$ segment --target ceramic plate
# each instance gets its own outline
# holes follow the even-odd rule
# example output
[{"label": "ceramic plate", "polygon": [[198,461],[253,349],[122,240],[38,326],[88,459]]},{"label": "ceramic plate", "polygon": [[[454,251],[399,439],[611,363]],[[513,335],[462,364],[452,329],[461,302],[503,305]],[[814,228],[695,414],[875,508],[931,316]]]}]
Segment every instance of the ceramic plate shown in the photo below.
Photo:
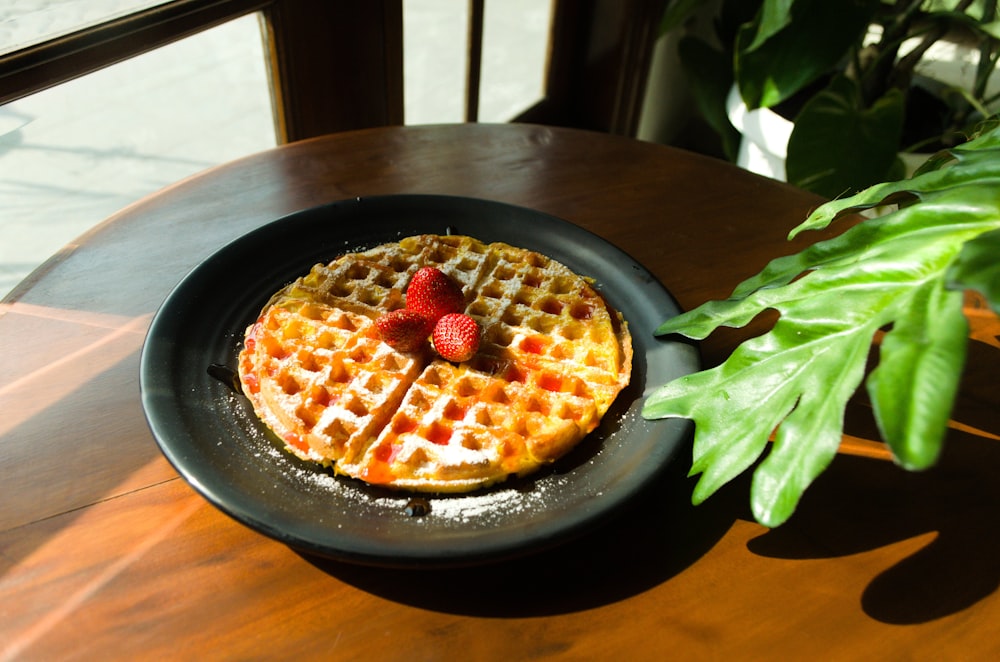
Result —
[{"label": "ceramic plate", "polygon": [[[449,566],[499,560],[544,548],[576,536],[613,516],[655,478],[689,438],[690,424],[680,420],[645,421],[639,413],[646,393],[669,380],[700,369],[696,350],[688,344],[653,337],[655,327],[680,311],[670,294],[647,270],[613,245],[569,222],[528,209],[489,201],[456,197],[404,195],[342,201],[292,214],[240,237],[197,266],[168,296],[151,324],[141,357],[142,403],[154,437],[172,466],[206,499],[242,524],[304,552],[350,562],[398,567]],[[596,280],[595,285],[629,323],[635,350],[632,382],[620,395],[597,429],[560,461],[538,474],[472,494],[423,498],[375,488],[301,461],[283,451],[273,435],[255,418],[247,400],[236,392],[225,377],[234,370],[243,332],[273,293],[320,262],[328,262],[339,255],[420,233],[445,234],[467,234],[485,242],[502,241],[543,253]]]}]

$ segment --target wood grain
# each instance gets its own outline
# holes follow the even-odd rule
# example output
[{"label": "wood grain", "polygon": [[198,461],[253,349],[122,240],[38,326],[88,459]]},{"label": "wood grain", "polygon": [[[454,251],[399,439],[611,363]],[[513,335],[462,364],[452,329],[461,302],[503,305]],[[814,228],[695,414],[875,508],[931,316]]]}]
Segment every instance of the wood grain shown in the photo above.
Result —
[{"label": "wood grain", "polygon": [[[417,572],[351,566],[301,555],[232,521],[198,496],[163,459],[145,425],[138,394],[138,354],[147,324],[167,293],[185,273],[225,243],[282,215],[337,199],[397,193],[455,194],[498,200],[543,210],[593,230],[646,265],[686,307],[721,296],[775,255],[796,249],[784,237],[819,200],[801,191],[690,153],[607,135],[529,125],[466,125],[365,130],[313,139],[247,157],[185,180],[124,210],[56,256],[0,305],[0,491],[0,659],[218,659],[273,658],[419,660],[460,659],[788,659],[988,659],[1000,653],[999,534],[993,524],[1000,505],[1000,443],[955,429],[938,468],[912,475],[883,460],[841,455],[809,491],[790,522],[771,532],[753,522],[748,513],[749,478],[742,476],[699,507],[691,506],[685,457],[618,519],[583,538],[523,559],[481,567]],[[997,349],[978,340],[963,390],[972,396],[967,425],[998,434]],[[719,362],[746,331],[718,334],[701,345],[707,363]]]}]

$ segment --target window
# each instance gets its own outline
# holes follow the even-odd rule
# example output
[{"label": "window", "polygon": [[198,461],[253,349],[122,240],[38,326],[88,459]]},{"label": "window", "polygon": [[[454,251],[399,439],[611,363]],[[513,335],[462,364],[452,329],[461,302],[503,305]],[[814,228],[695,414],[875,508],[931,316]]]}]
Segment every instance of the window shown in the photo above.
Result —
[{"label": "window", "polygon": [[[470,55],[469,0],[403,0],[404,69],[404,111],[407,125],[465,121],[466,80]],[[478,122],[507,122],[542,98],[552,13],[551,3],[543,0],[486,0],[484,7]]]},{"label": "window", "polygon": [[[315,0],[6,0],[0,5],[0,105],[0,156],[0,297],[32,269],[88,228],[144,195],[210,166],[282,142],[331,132],[385,125],[466,121],[468,104],[473,118],[486,122],[527,121],[632,134],[648,65],[648,49],[658,21],[661,0]],[[470,31],[470,15],[483,18],[479,28]],[[481,56],[471,61],[468,54],[482,45]]]},{"label": "window", "polygon": [[404,115],[406,124],[452,123],[465,121],[465,82],[467,62],[468,0],[403,0],[404,76]]},{"label": "window", "polygon": [[64,0],[6,0],[0,10],[0,54],[10,52],[87,27],[140,10],[163,4],[168,0],[100,0],[96,1]]},{"label": "window", "polygon": [[479,108],[479,120],[485,122],[507,122],[543,98],[552,13],[551,3],[537,0],[495,0],[485,3],[482,68]]},{"label": "window", "polygon": [[97,223],[141,197],[208,167],[275,145],[276,139],[258,17],[249,15],[0,107],[0,241],[0,297],[48,257]]}]

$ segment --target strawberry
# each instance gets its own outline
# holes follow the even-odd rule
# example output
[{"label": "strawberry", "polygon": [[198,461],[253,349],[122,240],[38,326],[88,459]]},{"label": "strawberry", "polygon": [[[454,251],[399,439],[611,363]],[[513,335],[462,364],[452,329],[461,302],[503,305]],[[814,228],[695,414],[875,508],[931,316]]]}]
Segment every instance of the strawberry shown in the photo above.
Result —
[{"label": "strawberry", "polygon": [[469,316],[461,313],[452,313],[442,316],[434,327],[432,335],[432,340],[434,348],[445,360],[456,362],[462,362],[471,359],[478,349],[480,341],[480,328],[476,320]]},{"label": "strawberry", "polygon": [[445,273],[434,267],[423,267],[416,272],[409,283],[406,294],[406,309],[422,314],[434,324],[444,315],[463,312],[465,308],[465,298],[460,285]]},{"label": "strawberry", "polygon": [[380,316],[376,321],[376,326],[383,342],[395,349],[402,352],[412,352],[420,348],[426,341],[433,327],[432,323],[425,317],[413,311],[404,309],[397,309]]}]

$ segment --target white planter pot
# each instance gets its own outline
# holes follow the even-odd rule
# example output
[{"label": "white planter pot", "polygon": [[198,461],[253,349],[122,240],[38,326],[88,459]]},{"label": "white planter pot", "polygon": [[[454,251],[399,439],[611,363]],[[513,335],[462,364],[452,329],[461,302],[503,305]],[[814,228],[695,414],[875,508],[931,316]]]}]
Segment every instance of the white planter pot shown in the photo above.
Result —
[{"label": "white planter pot", "polygon": [[742,136],[737,162],[739,166],[750,171],[782,181],[786,181],[785,163],[787,146],[793,127],[793,123],[767,108],[748,110],[737,89],[734,85],[727,99],[727,113],[730,121]]}]

